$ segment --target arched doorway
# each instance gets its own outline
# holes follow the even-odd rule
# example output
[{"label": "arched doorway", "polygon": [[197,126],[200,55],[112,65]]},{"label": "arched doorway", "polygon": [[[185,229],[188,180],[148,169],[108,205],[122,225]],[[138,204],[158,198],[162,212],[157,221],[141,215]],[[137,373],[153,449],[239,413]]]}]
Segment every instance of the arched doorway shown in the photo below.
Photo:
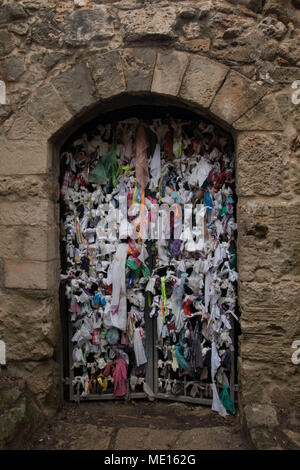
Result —
[{"label": "arched doorway", "polygon": [[[224,411],[219,395],[235,402],[236,378],[236,243],[234,165],[234,147],[232,138],[219,127],[191,111],[174,106],[157,106],[146,97],[137,105],[107,112],[86,124],[69,137],[61,149],[62,243],[62,277],[64,285],[61,294],[65,342],[64,355],[64,375],[70,377],[68,398],[106,399],[126,396],[160,398],[209,404]],[[153,240],[153,232],[144,237],[137,231],[121,238],[109,231],[100,243],[100,222],[111,216],[110,208],[104,208],[104,202],[119,208],[118,194],[126,187],[126,197],[130,193],[131,202],[127,205],[131,226],[140,218],[143,211],[140,206],[136,213],[129,212],[136,203],[146,199],[145,208],[165,203],[183,209],[181,215],[189,211],[193,234],[198,203],[207,209],[202,219],[205,236],[202,243],[199,237],[189,240],[186,234],[174,235],[174,212],[169,237],[165,243],[161,243],[161,232]],[[120,304],[112,305],[112,299],[120,282],[124,284],[126,301],[124,321],[120,323]],[[115,385],[121,375],[125,365],[126,388],[120,394]],[[143,222],[149,222],[156,212],[151,210],[143,214]],[[116,265],[116,258],[120,253],[125,246],[123,263]],[[140,167],[144,155],[146,166]],[[119,271],[121,278],[113,280]]]}]

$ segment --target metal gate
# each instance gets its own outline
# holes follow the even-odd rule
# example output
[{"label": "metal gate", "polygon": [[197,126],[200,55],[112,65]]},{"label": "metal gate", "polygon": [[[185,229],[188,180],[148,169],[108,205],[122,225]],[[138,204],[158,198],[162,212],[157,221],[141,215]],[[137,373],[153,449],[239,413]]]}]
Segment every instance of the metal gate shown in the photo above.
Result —
[{"label": "metal gate", "polygon": [[[110,364],[107,354],[102,369],[97,362],[89,362],[88,357],[84,358],[84,366],[74,367],[74,333],[76,333],[75,322],[71,320],[73,310],[70,310],[70,299],[65,296],[64,287],[61,287],[61,296],[62,325],[64,333],[64,371],[65,383],[68,387],[66,398],[77,401],[82,400],[135,399],[141,398],[161,399],[208,405],[212,405],[212,387],[211,366],[209,353],[202,357],[203,362],[201,370],[188,371],[178,363],[180,357],[184,363],[184,355],[180,356],[179,347],[176,349],[173,341],[158,340],[158,320],[157,316],[150,317],[150,312],[155,302],[154,294],[144,290],[144,297],[145,303],[144,314],[145,350],[147,358],[146,366],[136,367],[139,375],[133,375],[128,377],[126,396],[119,397],[114,394],[112,374],[104,367]],[[221,368],[224,380],[216,383],[217,389],[221,391],[222,383],[228,384],[229,394],[233,403],[237,403],[236,366],[236,335],[237,318],[235,313],[230,314],[226,312],[227,320],[231,325],[230,334],[231,344],[224,353],[224,362]],[[199,334],[205,344],[205,339],[199,327],[201,315],[188,313],[184,323],[189,325],[189,335]],[[153,240],[147,240],[148,259],[147,265],[151,272],[155,265],[155,257],[153,253]],[[68,239],[68,234],[61,245],[62,273],[67,271],[67,262],[66,247]],[[62,160],[61,183],[62,191],[66,182],[66,176],[68,172],[65,161]],[[86,157],[83,151],[76,149],[75,159],[81,156],[83,163]],[[80,223],[75,214],[74,231],[78,240],[78,227]],[[70,145],[69,143],[62,152],[62,156],[69,155]],[[61,217],[65,218],[65,207],[61,204]],[[222,184],[221,176],[217,175],[218,185]],[[84,239],[82,245],[88,250],[89,244],[84,245]],[[204,188],[202,195],[209,190]],[[233,201],[225,204],[233,205]],[[118,352],[122,353],[121,345]],[[226,207],[221,209],[226,213]],[[181,174],[184,174],[180,165]],[[210,223],[209,217],[206,223]]]}]

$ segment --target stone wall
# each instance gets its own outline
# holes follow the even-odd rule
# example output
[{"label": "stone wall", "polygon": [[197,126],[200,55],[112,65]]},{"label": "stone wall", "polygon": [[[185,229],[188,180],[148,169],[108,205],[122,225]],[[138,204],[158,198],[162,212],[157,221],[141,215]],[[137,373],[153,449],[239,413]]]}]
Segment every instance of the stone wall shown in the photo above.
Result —
[{"label": "stone wall", "polygon": [[239,342],[239,405],[243,423],[250,428],[254,442],[257,428],[276,426],[276,410],[295,406],[300,402],[299,367],[291,362],[292,342],[300,337],[300,302],[299,289],[300,267],[300,137],[300,105],[292,103],[292,83],[300,78],[300,2],[296,0],[186,0],[178,1],[140,0],[8,1],[0,0],[0,79],[6,82],[7,101],[0,109],[0,337],[6,342],[9,375],[25,380],[30,392],[43,411],[57,407],[61,399],[60,357],[61,353],[61,332],[58,299],[59,275],[58,208],[58,148],[69,135],[84,122],[105,111],[140,102],[175,104],[203,114],[225,127],[235,137],[237,157],[239,303],[242,333]]}]

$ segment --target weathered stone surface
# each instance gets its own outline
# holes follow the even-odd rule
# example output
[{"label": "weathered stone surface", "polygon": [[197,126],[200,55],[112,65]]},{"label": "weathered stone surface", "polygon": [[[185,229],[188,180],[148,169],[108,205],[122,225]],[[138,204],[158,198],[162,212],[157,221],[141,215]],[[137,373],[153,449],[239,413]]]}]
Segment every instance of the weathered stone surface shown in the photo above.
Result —
[{"label": "weathered stone surface", "polygon": [[16,385],[10,385],[6,388],[3,388],[3,385],[0,389],[0,415],[9,407],[11,407],[20,397],[22,393],[21,389]]},{"label": "weathered stone surface", "polygon": [[9,31],[21,36],[25,36],[28,32],[29,28],[28,24],[24,23],[11,23],[13,24],[9,24],[8,29]]},{"label": "weathered stone surface", "polygon": [[0,104],[0,124],[4,123],[5,121],[6,120],[11,116],[12,112],[11,106],[2,104]]},{"label": "weathered stone surface", "polygon": [[45,68],[47,71],[48,72],[60,61],[67,59],[68,56],[69,55],[64,52],[48,52],[50,53],[46,54],[44,59],[43,64]]},{"label": "weathered stone surface", "polygon": [[226,29],[226,30],[223,35],[223,39],[233,39],[237,37],[241,34],[241,28],[237,27],[233,27]]},{"label": "weathered stone surface", "polygon": [[[59,186],[58,182],[46,176],[41,176],[40,173],[39,168],[35,168],[35,172],[40,176],[16,176],[18,175],[10,176],[0,177],[0,196],[5,196],[7,200],[14,201],[28,197],[37,197],[45,199],[57,200],[59,192]],[[26,168],[25,164],[23,168]]]},{"label": "weathered stone surface", "polygon": [[293,82],[295,81],[295,77],[298,77],[298,70],[300,70],[296,67],[290,67],[286,66],[284,67],[278,66],[274,66],[273,70],[272,71],[272,80],[274,81],[273,88],[274,91],[280,90],[286,85],[290,87]]},{"label": "weathered stone surface", "polygon": [[110,442],[114,428],[105,426],[98,429],[98,427],[91,424],[87,424],[89,425],[81,426],[81,437],[69,448],[72,450],[102,450],[109,449]]},{"label": "weathered stone surface", "polygon": [[12,202],[0,201],[0,224],[7,225],[27,225],[31,226],[43,224],[47,224],[52,225],[54,222],[54,206],[49,201],[43,200],[34,200],[31,202]]},{"label": "weathered stone surface", "polygon": [[260,59],[268,61],[271,61],[275,60],[278,55],[279,44],[277,40],[273,39],[269,39],[268,41],[263,41],[264,47],[261,49],[260,54]]},{"label": "weathered stone surface", "polygon": [[66,20],[63,26],[63,31],[65,35],[65,42],[73,46],[79,46],[88,44],[91,40],[104,40],[111,39],[114,35],[114,31],[111,19],[111,12],[106,7],[101,5],[96,9],[91,10],[89,9],[81,9],[72,13]]},{"label": "weathered stone surface", "polygon": [[[252,273],[252,279],[244,279],[249,281],[255,278],[257,282],[265,282],[266,285],[282,279],[289,280],[295,279],[300,275],[299,265],[300,261],[299,256],[300,234],[300,216],[297,210],[297,204],[292,202],[266,202],[257,200],[240,203],[239,208],[239,222],[240,226],[239,235],[240,239],[239,266],[243,278],[244,266],[248,266]],[[291,286],[289,286],[291,296],[295,293]],[[254,298],[250,300],[254,302]]]},{"label": "weathered stone surface", "polygon": [[140,48],[136,48],[134,49],[125,49],[122,57],[123,63],[123,67],[126,84],[127,91],[149,91],[151,87],[152,80],[154,67],[156,58],[156,49]]},{"label": "weathered stone surface", "polygon": [[115,450],[125,450],[129,448],[133,448],[137,450],[144,450],[148,449],[159,450],[166,450],[170,448],[175,442],[179,437],[179,430],[170,430],[161,437],[159,446],[157,446],[157,436],[160,430],[153,429],[139,428],[135,428],[133,427],[128,429],[127,433],[124,435],[122,428],[118,433],[116,439]]},{"label": "weathered stone surface", "polygon": [[195,8],[187,5],[180,10],[178,14],[179,17],[184,19],[189,20],[195,19],[195,17],[199,15],[199,11],[198,8]]},{"label": "weathered stone surface", "polygon": [[219,91],[210,108],[211,112],[226,122],[231,124],[260,100],[265,93],[264,89],[254,82],[235,72],[230,72],[223,85]]},{"label": "weathered stone surface", "polygon": [[286,26],[280,21],[279,21],[275,18],[271,17],[267,17],[262,19],[260,23],[258,24],[258,28],[261,29],[264,35],[267,36],[273,37],[277,39],[280,39],[286,34],[287,30]]},{"label": "weathered stone surface", "polygon": [[12,259],[18,257],[20,253],[20,237],[18,228],[9,228],[0,226],[0,249],[1,257]]},{"label": "weathered stone surface", "polygon": [[4,413],[1,417],[0,424],[0,445],[9,442],[17,433],[19,429],[24,423],[25,414],[26,410],[26,403],[24,397],[15,407],[11,408]]},{"label": "weathered stone surface", "polygon": [[61,30],[57,21],[51,17],[45,17],[34,23],[31,29],[30,33],[30,37],[33,42],[35,42],[41,46],[51,49],[59,48],[63,36],[63,32]]},{"label": "weathered stone surface", "polygon": [[[291,349],[290,336],[288,339],[286,336],[278,335],[278,330],[280,333],[280,326],[277,327],[276,320],[279,316],[274,314],[274,321],[270,317],[270,312],[268,313],[269,319],[264,323],[259,321],[257,326],[265,327],[267,324],[270,334],[268,335],[263,328],[259,332],[259,334],[252,333],[251,335],[245,334],[240,344],[240,348],[239,353],[242,360],[247,360],[262,363],[270,363],[273,365],[277,364],[278,366],[285,367],[286,362],[291,360]],[[273,328],[273,333],[271,332]]]},{"label": "weathered stone surface", "polygon": [[276,195],[281,193],[283,184],[281,176],[283,170],[282,151],[280,147],[281,139],[281,135],[273,135],[267,134],[261,135],[242,135],[238,137],[237,144],[237,152],[238,156],[237,163],[237,170],[238,174],[237,185],[237,192],[238,196],[271,195]]},{"label": "weathered stone surface", "polygon": [[57,323],[53,302],[49,299],[40,299],[28,298],[24,296],[15,295],[0,294],[1,303],[0,306],[0,335],[6,343],[8,361],[25,361],[35,359],[36,361],[51,358],[53,354],[53,350],[57,340],[56,321]]},{"label": "weathered stone surface", "polygon": [[42,134],[39,140],[37,135],[32,135],[33,140],[31,141],[26,140],[22,141],[10,140],[6,139],[2,136],[0,136],[0,145],[1,149],[0,158],[0,169],[1,175],[15,175],[38,174],[48,173],[50,161],[49,163],[47,140]]},{"label": "weathered stone surface", "polygon": [[28,16],[23,7],[19,4],[15,2],[13,3],[12,3],[1,6],[0,11],[0,25],[6,23],[11,23],[12,21],[23,20],[21,19],[26,19]]},{"label": "weathered stone surface", "polygon": [[292,103],[290,91],[286,92],[279,92],[275,97],[279,110],[283,120],[287,121],[291,113],[291,109],[293,105]]},{"label": "weathered stone surface", "polygon": [[268,95],[262,99],[262,100],[239,119],[235,121],[233,127],[238,130],[249,130],[266,131],[275,130],[273,131],[283,130],[283,125],[281,117],[279,112],[277,106],[276,102],[273,97]]},{"label": "weathered stone surface", "polygon": [[291,165],[292,170],[291,179],[292,184],[295,194],[299,195],[300,193],[300,150],[294,153],[293,153]]},{"label": "weathered stone surface", "polygon": [[124,11],[119,11],[119,15],[122,27],[124,28],[124,40],[130,42],[148,40],[171,40],[176,37],[175,30],[174,30],[176,22],[176,9],[172,7],[167,7],[156,9],[151,7],[141,10]]},{"label": "weathered stone surface", "polygon": [[177,440],[174,449],[187,451],[188,450],[227,450],[229,449],[244,450],[244,442],[242,441],[240,436],[231,434],[228,427],[224,426],[216,427],[201,428],[201,427],[183,431]]},{"label": "weathered stone surface", "polygon": [[28,113],[32,116],[46,129],[51,133],[54,133],[60,129],[72,116],[59,95],[51,85],[44,85],[36,90],[29,101],[26,106]]},{"label": "weathered stone surface", "polygon": [[256,428],[254,428],[250,429],[250,434],[252,442],[256,450],[283,450],[281,446],[274,441],[274,437],[272,433],[272,432],[265,428],[260,427]]},{"label": "weathered stone surface", "polygon": [[12,35],[8,32],[4,30],[1,30],[0,33],[0,57],[3,56],[5,56],[12,52],[15,46],[15,43]]},{"label": "weathered stone surface", "polygon": [[108,98],[123,92],[126,90],[126,84],[124,76],[121,58],[119,52],[115,51],[108,54],[93,57],[89,62],[93,77],[97,88],[101,98]]},{"label": "weathered stone surface", "polygon": [[[59,93],[72,114],[76,114],[96,101],[96,92],[94,84],[89,71],[85,65],[82,62],[81,64],[77,64],[59,75],[52,80],[52,83]],[[70,83],[72,83],[72,87],[70,87]]]},{"label": "weathered stone surface", "polygon": [[189,59],[189,55],[183,52],[175,51],[170,52],[160,52],[158,53],[156,65],[154,73],[151,91],[157,93],[177,96],[179,92],[184,74],[188,64]]},{"label": "weathered stone surface", "polygon": [[228,0],[235,5],[242,5],[254,11],[255,12],[260,12],[262,8],[263,2],[262,0]]},{"label": "weathered stone surface", "polygon": [[250,428],[260,427],[273,428],[279,425],[276,410],[275,408],[266,403],[262,404],[259,403],[255,404],[250,404],[245,406],[244,411],[247,419],[247,423]]},{"label": "weathered stone surface", "polygon": [[291,16],[294,16],[292,12],[287,6],[286,2],[282,2],[282,0],[265,0],[262,13],[265,16],[276,18],[276,17],[285,24],[288,24],[289,20],[290,20]]},{"label": "weathered stone surface", "polygon": [[210,38],[196,38],[198,39],[194,39],[187,41],[189,42],[184,42],[184,50],[190,51],[193,52],[208,52],[210,48],[211,41]]},{"label": "weathered stone surface", "polygon": [[280,44],[278,49],[278,53],[280,56],[288,61],[289,65],[293,65],[297,64],[298,61],[300,61],[300,40],[292,39],[286,39],[285,41]]},{"label": "weathered stone surface", "polygon": [[202,20],[206,19],[208,16],[213,7],[211,1],[209,0],[208,2],[204,2],[199,5],[199,19]]},{"label": "weathered stone surface", "polygon": [[79,8],[82,7],[83,7],[87,6],[88,0],[74,0],[74,5]]},{"label": "weathered stone surface", "polygon": [[[300,433],[298,432],[293,431],[289,429],[284,429],[283,431],[286,436],[287,436],[290,441],[300,449]],[[299,5],[300,7],[300,2]]]},{"label": "weathered stone surface", "polygon": [[196,22],[192,22],[186,23],[183,27],[183,31],[184,35],[188,40],[198,38],[200,37],[201,33],[200,25],[198,21],[194,21]]},{"label": "weathered stone surface", "polygon": [[5,60],[3,64],[4,68],[5,77],[6,81],[11,82],[9,81],[14,82],[16,81],[22,76],[25,71],[25,67],[24,58],[21,56],[14,56]]},{"label": "weathered stone surface", "polygon": [[198,104],[204,108],[208,108],[210,105],[219,87],[225,78],[228,71],[227,67],[204,57],[197,56],[193,56],[190,61],[186,74],[183,81],[182,88],[179,95],[184,99]]},{"label": "weathered stone surface", "polygon": [[[26,141],[35,142],[37,143],[44,140],[49,138],[49,134],[46,129],[39,124],[36,120],[27,113],[25,109],[22,109],[18,114],[13,115],[13,122],[7,134],[8,139],[13,140],[19,140],[25,142],[26,146]],[[44,111],[47,112],[47,110]]]},{"label": "weathered stone surface", "polygon": [[58,230],[56,230],[51,227],[50,229],[44,230],[38,227],[28,227],[24,229],[23,254],[23,260],[40,261],[47,261],[51,260],[58,259],[59,255],[59,243]]},{"label": "weathered stone surface", "polygon": [[31,289],[46,290],[52,288],[56,283],[56,279],[53,278],[52,269],[53,267],[51,263],[43,262],[34,262],[12,261],[7,260],[5,263],[5,288],[24,289]]},{"label": "weathered stone surface", "polygon": [[30,391],[34,393],[40,402],[53,407],[58,407],[61,402],[60,395],[61,383],[59,366],[54,360],[47,360],[49,361],[33,362],[26,362],[23,367],[23,376],[26,380]]}]

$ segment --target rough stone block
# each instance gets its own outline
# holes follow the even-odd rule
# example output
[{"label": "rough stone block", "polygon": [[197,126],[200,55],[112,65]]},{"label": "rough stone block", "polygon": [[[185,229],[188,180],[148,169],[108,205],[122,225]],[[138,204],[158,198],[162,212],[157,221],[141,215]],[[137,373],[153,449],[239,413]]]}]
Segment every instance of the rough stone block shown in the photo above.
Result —
[{"label": "rough stone block", "polygon": [[292,172],[291,177],[291,181],[294,191],[297,195],[300,195],[300,150],[299,150],[293,154],[291,164]]},{"label": "rough stone block", "polygon": [[52,228],[44,230],[38,227],[27,227],[24,229],[23,252],[23,257],[25,260],[38,261],[48,261],[60,258],[59,257],[59,243],[58,230],[55,230]]},{"label": "rough stone block", "polygon": [[240,130],[263,131],[274,131],[283,130],[282,120],[275,101],[273,97],[268,95],[269,96],[264,97],[261,101],[250,110],[233,124],[234,129]]},{"label": "rough stone block", "polygon": [[262,404],[258,403],[254,403],[245,406],[244,411],[246,418],[248,427],[250,428],[260,427],[273,428],[280,425],[279,424],[276,411],[274,407],[266,403]]},{"label": "rough stone block", "polygon": [[70,449],[73,450],[87,450],[92,451],[101,450],[105,450],[109,449],[110,443],[114,429],[113,427],[103,427],[102,425],[99,430],[98,426],[91,424],[87,424],[83,426],[81,426],[80,432],[80,436],[75,442],[71,444]]},{"label": "rough stone block", "polygon": [[63,72],[52,80],[52,83],[71,112],[73,114],[78,113],[95,102],[96,100],[96,90],[90,73],[85,64],[79,63]]},{"label": "rough stone block", "polygon": [[268,284],[282,280],[289,280],[296,279],[300,273],[300,260],[299,256],[300,238],[300,215],[297,209],[297,204],[293,202],[267,203],[258,199],[253,201],[239,201],[239,250],[238,263],[239,269],[242,273],[246,266],[250,268],[256,282]]},{"label": "rough stone block", "polygon": [[200,427],[182,431],[179,438],[176,442],[174,448],[179,451],[182,450],[186,451],[191,450],[229,450],[227,449],[245,450],[245,444],[240,435],[233,434],[228,426],[219,426],[217,427]]},{"label": "rough stone block", "polygon": [[49,224],[50,226],[54,224],[55,216],[54,205],[48,201],[42,200],[27,202],[0,202],[0,225],[27,225],[31,226],[35,225],[39,226]]},{"label": "rough stone block", "polygon": [[[160,450],[166,450],[173,446],[179,435],[179,432],[176,430],[170,430],[162,436],[160,430],[143,428],[133,428],[128,428],[128,431],[124,437],[124,433],[121,429],[117,435],[115,448],[118,450],[123,450],[132,445],[134,449],[141,450],[147,449]],[[160,435],[160,439],[158,439],[158,435]],[[156,444],[159,442],[159,445]]]},{"label": "rough stone block", "polygon": [[217,94],[210,108],[210,111],[227,123],[231,124],[256,104],[262,97],[265,93],[265,91],[261,86],[238,73],[234,71],[231,71],[225,81],[223,85]]},{"label": "rough stone block", "polygon": [[34,393],[40,402],[44,402],[53,407],[59,406],[60,400],[61,380],[59,366],[56,362],[52,360],[36,362],[27,362],[23,368],[23,375],[26,379],[30,391]]},{"label": "rough stone block", "polygon": [[26,405],[25,398],[22,398],[19,403],[15,406],[9,409],[1,416],[0,425],[0,444],[3,442],[7,444],[9,442],[17,435],[18,429],[24,425],[24,422],[26,410]]},{"label": "rough stone block", "polygon": [[28,113],[25,109],[21,109],[21,111],[17,114],[13,115],[12,120],[12,124],[7,133],[7,138],[11,140],[34,141],[48,139],[50,135],[44,127],[43,127],[31,116]]},{"label": "rough stone block", "polygon": [[5,260],[5,287],[8,288],[21,289],[44,290],[50,289],[57,284],[57,280],[52,272],[54,267],[52,262],[41,262],[11,261]]},{"label": "rough stone block", "polygon": [[20,243],[19,228],[9,228],[0,226],[0,258],[17,258],[20,254]]},{"label": "rough stone block", "polygon": [[0,57],[8,55],[11,51],[12,52],[15,47],[15,42],[12,34],[4,30],[1,30],[0,33]]},{"label": "rough stone block", "polygon": [[25,19],[29,16],[28,15],[24,9],[22,5],[19,4],[14,2],[14,3],[1,6],[0,11],[0,25],[7,23],[11,23],[11,22],[20,20]]},{"label": "rough stone block", "polygon": [[236,190],[238,196],[277,195],[281,193],[283,185],[282,176],[283,168],[282,145],[282,136],[279,134],[263,134],[265,135],[258,134],[256,135],[239,135],[237,141],[237,186]]},{"label": "rough stone block", "polygon": [[57,314],[54,303],[51,299],[46,299],[32,298],[20,295],[0,294],[0,336],[5,340],[7,351],[7,361],[43,360],[52,357],[54,348],[57,342]]},{"label": "rough stone block", "polygon": [[184,74],[186,70],[189,59],[189,55],[187,53],[176,51],[164,51],[158,53],[157,60],[152,83],[151,91],[156,93],[177,96],[179,92]]},{"label": "rough stone block", "polygon": [[151,7],[141,10],[123,11],[118,12],[121,24],[124,29],[124,40],[130,42],[148,40],[156,41],[167,40],[173,40],[176,36],[175,32],[176,18],[176,9],[172,7],[167,7],[154,9]]},{"label": "rough stone block", "polygon": [[180,93],[181,98],[199,105],[206,109],[209,107],[218,89],[225,78],[228,71],[228,68],[222,64],[213,61],[205,57],[193,56],[191,59],[185,75]]},{"label": "rough stone block", "polygon": [[28,113],[32,116],[46,129],[47,129],[51,135],[57,131],[70,120],[72,116],[59,95],[51,85],[44,85],[35,91],[26,106]]},{"label": "rough stone block", "polygon": [[1,150],[0,155],[0,175],[16,175],[39,174],[44,174],[48,172],[50,167],[47,137],[43,134],[40,137],[32,134],[32,140],[25,139],[20,141],[6,139],[5,137],[0,135],[0,146]]},{"label": "rough stone block", "polygon": [[125,49],[122,56],[123,62],[123,67],[126,83],[126,87],[128,92],[143,91],[150,91],[152,81],[153,73],[156,57],[156,49],[140,48],[136,48],[134,49]]},{"label": "rough stone block", "polygon": [[108,98],[116,95],[125,91],[126,89],[126,84],[123,72],[122,62],[121,57],[118,51],[115,51],[108,54],[93,57],[89,63],[95,83],[101,98]]},{"label": "rough stone block", "polygon": [[183,46],[184,50],[190,51],[193,52],[203,52],[207,53],[210,50],[211,40],[210,38],[198,38],[196,39],[192,39],[187,42],[183,41]]},{"label": "rough stone block", "polygon": [[98,9],[81,9],[72,13],[67,17],[63,28],[64,40],[68,45],[75,46],[82,46],[88,44],[92,41],[99,40],[106,40],[111,39],[114,35],[114,31],[113,24],[111,20],[112,13],[111,10],[102,5],[98,5]]},{"label": "rough stone block", "polygon": [[2,124],[11,116],[12,112],[11,106],[7,104],[0,104],[0,124]]},{"label": "rough stone block", "polygon": [[[287,436],[290,441],[300,449],[300,433],[298,432],[293,431],[289,429],[284,429],[283,431],[286,436]],[[300,8],[300,4],[299,2],[299,6]]]},{"label": "rough stone block", "polygon": [[291,410],[300,399],[299,382],[299,377],[297,371],[297,366],[293,365],[291,361],[286,362],[284,368],[281,364],[279,367],[276,363],[256,362],[252,360],[243,359],[239,358],[238,362],[240,403],[241,407],[251,404],[260,403],[272,404],[272,405]]},{"label": "rough stone block", "polygon": [[0,196],[6,196],[8,200],[15,201],[20,198],[23,199],[26,197],[38,197],[44,199],[50,199],[56,201],[59,192],[58,187],[58,180],[54,181],[47,176],[44,177],[39,174],[38,176],[19,175],[17,176],[6,176],[0,177]]},{"label": "rough stone block", "polygon": [[[272,318],[272,313],[268,311],[268,322],[257,322],[257,333],[252,333],[251,335],[245,334],[240,342],[239,354],[242,360],[248,360],[254,363],[256,362],[276,364],[281,367],[285,367],[286,363],[291,360],[291,349],[290,337],[278,335],[278,331],[281,332],[280,326],[277,326],[275,320],[278,315],[274,315],[274,321]],[[262,318],[260,314],[258,318]]]},{"label": "rough stone block", "polygon": [[14,56],[5,60],[3,64],[4,76],[5,80],[9,82],[14,82],[18,80],[23,74],[25,71],[25,65],[24,58],[21,56]]}]

